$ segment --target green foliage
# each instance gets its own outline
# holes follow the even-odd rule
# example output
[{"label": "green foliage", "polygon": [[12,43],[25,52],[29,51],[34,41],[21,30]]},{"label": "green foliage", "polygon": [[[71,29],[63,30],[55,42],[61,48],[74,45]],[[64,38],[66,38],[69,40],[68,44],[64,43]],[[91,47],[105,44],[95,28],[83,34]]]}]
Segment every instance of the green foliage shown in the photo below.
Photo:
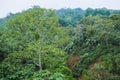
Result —
[{"label": "green foliage", "polygon": [[107,17],[113,14],[120,14],[120,10],[112,10],[104,8],[96,8],[98,9],[87,8],[85,11],[85,16],[102,16]]},{"label": "green foliage", "polygon": [[39,71],[40,64],[41,62],[42,69],[47,70],[45,69],[49,70],[51,75],[52,79],[61,80],[62,76],[63,77],[61,73],[57,72],[53,75],[51,74],[56,71],[55,70],[55,69],[60,67],[61,66],[65,66],[65,62],[67,55],[65,51],[63,50],[65,46],[66,46],[69,39],[69,37],[66,33],[64,28],[58,26],[58,20],[56,16],[54,15],[54,11],[52,10],[43,9],[38,7],[33,7],[35,8],[30,9],[19,14],[14,16],[14,17],[9,19],[9,20],[6,24],[6,30],[0,33],[1,39],[0,43],[1,45],[0,54],[3,56],[1,60],[4,60],[0,63],[2,64],[0,70],[0,77],[2,77],[2,79],[15,80],[19,80],[23,79],[28,80],[33,74],[35,75],[38,73],[35,71]]},{"label": "green foliage", "polygon": [[65,26],[74,26],[72,27],[76,26],[76,23],[81,19],[84,17],[84,12],[81,8],[77,8],[73,9],[68,8],[66,9],[61,9],[56,11],[56,15],[59,17],[59,21],[60,25]]},{"label": "green foliage", "polygon": [[[120,20],[119,17],[120,15],[112,15],[112,16],[105,18],[107,17],[94,16],[96,17],[89,16],[81,20],[79,24],[77,26],[74,32],[75,32],[73,39],[73,43],[71,48],[72,53],[75,53],[80,54],[80,59],[78,64],[76,64],[74,71],[73,70],[75,76],[78,77],[82,75],[88,76],[84,74],[85,69],[86,70],[89,69],[90,65],[92,64],[97,64],[98,61],[99,65],[99,66],[103,66],[105,71],[107,71],[107,73],[105,73],[106,77],[105,76],[101,75],[103,73],[101,73],[102,71],[100,69],[100,73],[97,74],[97,78],[93,77],[88,79],[89,76],[86,78],[89,80],[94,79],[98,79],[100,80],[104,78],[102,77],[105,77],[105,79],[110,79],[109,76],[109,75],[113,76],[117,76],[113,79],[118,79],[119,73],[119,61],[118,57],[120,57],[119,52],[120,52],[119,48],[120,44],[119,43],[120,39],[119,36],[120,32],[118,26],[119,26],[119,22],[118,21]],[[89,71],[86,72],[88,75],[94,75],[93,74],[95,71],[94,70],[92,74],[91,73],[92,69],[91,71],[87,72]],[[94,65],[93,65],[93,67],[97,67]],[[103,58],[102,59],[102,60],[99,59]],[[97,72],[99,72],[99,71],[96,71]],[[99,69],[101,68],[97,68]]]},{"label": "green foliage", "polygon": [[68,26],[70,26],[75,27],[80,20],[88,16],[96,16],[107,17],[113,14],[120,14],[120,10],[112,10],[104,8],[98,8],[96,9],[88,8],[85,10],[80,9],[82,8],[77,8],[73,9],[69,8],[66,9],[62,8],[63,9],[56,10],[56,14],[59,18],[59,24],[65,27]]},{"label": "green foliage", "polygon": [[63,80],[64,76],[64,75],[58,72],[56,73],[51,73],[51,72],[47,70],[43,70],[38,72],[37,72],[30,78],[28,79],[31,80]]},{"label": "green foliage", "polygon": [[65,66],[61,66],[54,71],[59,72],[63,74],[64,74],[64,76],[63,80],[74,80],[72,71],[67,67]]},{"label": "green foliage", "polygon": [[[73,78],[78,78],[86,80],[103,80],[101,79],[110,80],[119,80],[120,68],[120,48],[119,50],[120,43],[120,39],[119,35],[120,33],[120,29],[119,25],[120,17],[119,10],[117,11],[112,10],[108,10],[104,8],[100,9],[93,9],[89,8],[85,11],[79,8],[75,9],[62,9],[55,12],[54,10],[41,8],[39,6],[35,6],[32,8],[27,10],[20,13],[14,14],[9,14],[9,16],[0,20],[0,79],[3,80],[76,80]],[[69,65],[74,67],[71,71],[68,67],[66,63],[74,63]],[[75,27],[61,27],[63,26],[77,26]],[[71,59],[69,61],[69,55]],[[81,21],[78,23],[79,19]]]},{"label": "green foliage", "polygon": [[21,51],[20,52],[16,52],[9,54],[7,58],[3,59],[5,60],[3,61],[1,66],[0,67],[1,67],[0,71],[2,72],[1,74],[1,78],[2,77],[6,79],[13,80],[19,79],[18,80],[24,79],[32,75],[35,68],[35,66],[32,60],[32,54],[28,53],[30,52]]}]

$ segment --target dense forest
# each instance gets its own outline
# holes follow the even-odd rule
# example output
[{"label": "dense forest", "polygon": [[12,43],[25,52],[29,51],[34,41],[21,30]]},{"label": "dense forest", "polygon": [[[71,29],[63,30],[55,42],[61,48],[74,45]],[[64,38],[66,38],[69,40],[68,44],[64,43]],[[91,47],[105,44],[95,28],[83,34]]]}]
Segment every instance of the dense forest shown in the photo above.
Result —
[{"label": "dense forest", "polygon": [[83,10],[80,8],[70,9],[72,8],[64,8],[57,10],[47,9],[41,8],[35,5],[34,7],[24,11],[14,14],[11,13],[6,17],[0,19],[0,80],[120,80],[120,10],[112,10],[104,8],[94,9],[90,8]]}]

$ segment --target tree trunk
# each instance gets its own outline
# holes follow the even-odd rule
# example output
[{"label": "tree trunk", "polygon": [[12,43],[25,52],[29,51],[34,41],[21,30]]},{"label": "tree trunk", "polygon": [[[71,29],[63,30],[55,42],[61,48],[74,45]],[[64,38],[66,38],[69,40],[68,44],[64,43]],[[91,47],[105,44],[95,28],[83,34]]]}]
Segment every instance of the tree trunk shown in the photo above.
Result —
[{"label": "tree trunk", "polygon": [[42,66],[41,59],[41,53],[39,53],[39,69],[42,70]]},{"label": "tree trunk", "polygon": [[42,70],[42,62],[41,57],[42,59],[41,53],[40,49],[41,51],[41,47],[38,52],[39,57],[38,60],[39,69]]}]

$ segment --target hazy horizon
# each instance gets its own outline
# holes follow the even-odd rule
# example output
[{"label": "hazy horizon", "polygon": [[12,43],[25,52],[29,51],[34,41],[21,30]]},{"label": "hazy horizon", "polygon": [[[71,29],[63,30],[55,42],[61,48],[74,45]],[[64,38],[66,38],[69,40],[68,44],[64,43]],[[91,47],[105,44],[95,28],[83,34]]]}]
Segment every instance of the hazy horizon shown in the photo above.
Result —
[{"label": "hazy horizon", "polygon": [[68,8],[80,8],[84,9],[91,8],[95,9],[96,8],[104,8],[111,9],[120,10],[120,4],[119,6],[120,1],[116,0],[112,1],[114,0],[89,0],[87,1],[79,0],[80,1],[76,0],[72,1],[74,0],[63,0],[59,1],[49,0],[25,0],[27,1],[23,0],[16,0],[18,1],[14,0],[10,1],[12,0],[1,0],[0,5],[0,9],[1,7],[0,12],[0,18],[2,18],[6,16],[10,13],[15,13],[31,8],[33,6],[37,5],[43,8],[45,8],[49,9],[49,8],[53,9]]}]

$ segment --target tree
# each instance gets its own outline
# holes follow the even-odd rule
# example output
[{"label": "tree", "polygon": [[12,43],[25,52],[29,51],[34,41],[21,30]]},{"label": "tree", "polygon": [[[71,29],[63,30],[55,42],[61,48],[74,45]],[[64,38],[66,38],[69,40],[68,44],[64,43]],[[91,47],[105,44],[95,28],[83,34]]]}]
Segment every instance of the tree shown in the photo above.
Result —
[{"label": "tree", "polygon": [[[7,56],[2,62],[2,63],[0,71],[1,71],[3,75],[4,76],[0,75],[6,79],[13,80],[17,79],[19,80],[27,78],[33,74],[34,74],[34,72],[39,70],[40,71],[47,69],[53,72],[55,71],[55,68],[59,68],[61,66],[65,66],[66,53],[64,50],[65,47],[69,39],[69,37],[66,33],[64,28],[58,26],[58,18],[55,16],[54,11],[55,10],[49,10],[36,7],[31,9],[30,9],[19,14],[10,19],[9,20],[6,24],[7,29],[5,30],[11,32],[6,40],[7,40],[10,42],[6,44],[8,45],[9,44],[13,51],[12,50],[9,54],[9,51]],[[15,41],[15,45],[11,44]],[[29,75],[29,71],[33,71],[30,73]],[[7,74],[6,69],[8,72]],[[22,78],[21,76],[22,73]],[[24,68],[25,66],[25,70]],[[52,57],[53,56],[55,57]],[[7,69],[6,68],[7,66]]]},{"label": "tree", "polygon": [[[82,19],[79,23],[74,29],[72,32],[75,32],[72,43],[72,48],[71,53],[73,54],[80,55],[79,63],[76,64],[74,69],[73,72],[75,77],[79,77],[83,75],[86,75],[83,77],[87,77],[85,79],[105,79],[116,79],[116,80],[120,77],[118,77],[119,72],[116,71],[120,68],[114,68],[119,65],[118,64],[117,62],[120,60],[116,57],[116,55],[120,57],[119,54],[119,36],[120,32],[118,26],[119,28],[119,23],[118,21],[120,20],[119,15],[113,15],[109,17],[93,16],[89,16],[85,18]],[[90,71],[91,68],[97,68],[99,71],[96,71],[97,78],[92,76],[91,76],[92,70]],[[104,67],[103,72],[100,69],[103,67]],[[109,78],[110,74],[113,77]],[[99,65],[100,66],[95,66],[95,65]],[[115,56],[114,58],[113,60],[113,56]],[[106,76],[102,75],[105,74]],[[72,57],[74,57],[73,55]],[[100,67],[101,65],[102,67]],[[104,70],[105,68],[105,72]]]}]

